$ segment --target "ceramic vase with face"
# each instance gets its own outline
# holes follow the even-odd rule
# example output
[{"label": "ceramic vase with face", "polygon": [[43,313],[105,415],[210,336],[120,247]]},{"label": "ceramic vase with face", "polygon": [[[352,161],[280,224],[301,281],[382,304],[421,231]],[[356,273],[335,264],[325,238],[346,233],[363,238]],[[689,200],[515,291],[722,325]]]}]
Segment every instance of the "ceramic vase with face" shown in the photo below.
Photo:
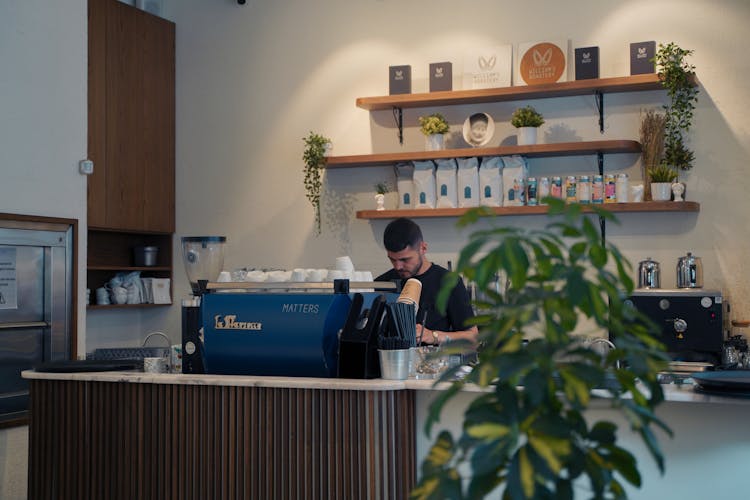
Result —
[{"label": "ceramic vase with face", "polygon": [[676,182],[671,185],[671,189],[673,196],[673,201],[685,201],[683,196],[685,191],[685,184],[678,182]]},{"label": "ceramic vase with face", "polygon": [[382,194],[378,193],[379,194],[375,194],[376,206],[376,210],[380,211],[385,210],[384,204],[385,196],[386,195]]}]

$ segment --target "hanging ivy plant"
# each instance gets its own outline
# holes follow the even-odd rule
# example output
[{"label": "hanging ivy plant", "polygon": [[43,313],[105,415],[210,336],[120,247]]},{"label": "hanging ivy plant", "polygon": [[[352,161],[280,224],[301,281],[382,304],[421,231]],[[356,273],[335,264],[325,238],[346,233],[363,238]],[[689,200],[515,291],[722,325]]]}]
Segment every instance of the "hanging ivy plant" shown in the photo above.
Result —
[{"label": "hanging ivy plant", "polygon": [[307,137],[304,138],[305,148],[303,152],[304,172],[304,183],[306,196],[314,208],[316,233],[318,236],[321,232],[320,200],[322,185],[321,174],[326,162],[325,159],[326,146],[331,143],[330,139],[314,132],[310,131]]},{"label": "hanging ivy plant", "polygon": [[680,170],[687,171],[693,167],[694,153],[685,145],[686,135],[692,126],[693,114],[697,100],[698,89],[694,82],[695,72],[695,66],[688,63],[685,58],[693,54],[693,50],[683,49],[672,42],[665,45],[660,44],[654,59],[662,85],[666,89],[671,103],[664,106],[666,113],[664,148],[664,163]]}]

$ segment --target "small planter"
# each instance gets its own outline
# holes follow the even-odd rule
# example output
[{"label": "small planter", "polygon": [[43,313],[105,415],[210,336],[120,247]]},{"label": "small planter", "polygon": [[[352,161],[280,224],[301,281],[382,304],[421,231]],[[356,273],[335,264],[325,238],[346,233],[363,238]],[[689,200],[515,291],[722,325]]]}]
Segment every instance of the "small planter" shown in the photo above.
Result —
[{"label": "small planter", "polygon": [[537,127],[518,127],[517,130],[517,143],[520,147],[520,145],[533,145],[537,143]]},{"label": "small planter", "polygon": [[433,134],[425,136],[425,151],[438,151],[444,149],[444,134]]},{"label": "small planter", "polygon": [[668,201],[671,199],[672,189],[672,183],[668,182],[653,182],[650,184],[651,190],[652,201]]}]

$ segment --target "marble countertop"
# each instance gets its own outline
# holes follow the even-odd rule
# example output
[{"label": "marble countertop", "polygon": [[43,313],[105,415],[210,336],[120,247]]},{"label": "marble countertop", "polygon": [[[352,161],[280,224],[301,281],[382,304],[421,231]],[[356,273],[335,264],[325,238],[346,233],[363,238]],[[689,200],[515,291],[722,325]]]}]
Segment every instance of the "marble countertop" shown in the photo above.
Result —
[{"label": "marble countertop", "polygon": [[[134,383],[233,386],[280,388],[320,389],[372,391],[388,391],[408,389],[422,391],[441,390],[448,387],[448,383],[435,384],[434,380],[417,380],[413,379],[403,380],[319,378],[234,375],[189,374],[165,374],[124,371],[63,373],[41,372],[26,369],[21,375],[26,379]],[[665,401],[675,403],[696,403],[750,405],[750,398],[732,397],[694,392],[692,384],[662,384]],[[608,399],[609,393],[604,390],[594,390],[594,395],[604,400]],[[467,386],[463,390],[480,392],[486,390],[475,386]]]}]

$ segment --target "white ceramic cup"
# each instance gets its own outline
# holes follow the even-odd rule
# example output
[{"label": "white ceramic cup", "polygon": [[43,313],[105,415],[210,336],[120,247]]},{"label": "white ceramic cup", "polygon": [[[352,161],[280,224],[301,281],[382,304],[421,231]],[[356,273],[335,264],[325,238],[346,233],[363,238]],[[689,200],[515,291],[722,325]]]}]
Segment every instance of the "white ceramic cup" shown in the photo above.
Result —
[{"label": "white ceramic cup", "polygon": [[354,266],[352,261],[349,256],[342,256],[336,258],[336,264],[335,269],[346,272],[350,272],[354,271]]},{"label": "white ceramic cup", "polygon": [[109,295],[109,291],[105,287],[101,287],[96,289],[96,303],[100,305],[107,305],[111,304]]}]

